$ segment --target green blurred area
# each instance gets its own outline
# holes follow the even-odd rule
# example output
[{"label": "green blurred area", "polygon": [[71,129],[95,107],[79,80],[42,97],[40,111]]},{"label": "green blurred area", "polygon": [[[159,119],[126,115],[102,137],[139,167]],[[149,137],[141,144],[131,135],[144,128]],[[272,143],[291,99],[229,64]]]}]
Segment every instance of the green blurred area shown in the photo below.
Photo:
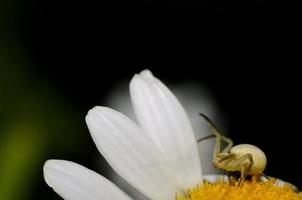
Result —
[{"label": "green blurred area", "polygon": [[86,133],[84,119],[79,110],[54,88],[32,71],[24,53],[17,47],[14,48],[2,46],[0,52],[1,56],[0,89],[0,193],[0,200],[31,199],[37,195],[34,194],[43,180],[43,164],[47,159],[54,158],[60,158],[66,154],[66,156],[71,155],[80,151],[79,144],[85,145],[85,138],[89,140],[89,137],[82,138]]},{"label": "green blurred area", "polygon": [[[73,106],[62,96],[42,79],[30,70],[29,65],[22,51],[18,51],[16,46],[14,49],[1,46],[0,98],[0,200],[32,199],[33,193],[43,178],[42,168],[45,161],[53,156],[54,152],[63,152],[61,153],[75,152],[80,149],[74,148],[81,139],[81,135],[77,134],[84,129],[84,119],[80,118],[79,111]],[[76,137],[72,136],[79,135]]]},{"label": "green blurred area", "polygon": [[25,48],[20,40],[20,36],[18,32],[18,26],[24,12],[21,8],[25,2],[14,0],[8,0],[4,1],[0,1],[0,107],[0,200],[11,200],[41,198],[42,194],[36,194],[43,183],[43,163],[50,158],[62,158],[61,154],[71,155],[81,150],[75,146],[85,143],[82,136],[86,134],[84,119],[78,108],[69,101],[58,89],[54,87],[46,80],[33,70],[36,66],[33,67],[29,59]]},{"label": "green blurred area", "polygon": [[0,171],[1,176],[0,183],[0,199],[22,199],[28,195],[27,192],[30,192],[32,184],[31,183],[31,179],[37,168],[40,159],[43,154],[44,149],[41,141],[41,137],[37,137],[33,130],[25,130],[33,128],[20,125],[12,128],[4,132],[4,136],[1,141],[1,148],[0,155],[2,159]]}]

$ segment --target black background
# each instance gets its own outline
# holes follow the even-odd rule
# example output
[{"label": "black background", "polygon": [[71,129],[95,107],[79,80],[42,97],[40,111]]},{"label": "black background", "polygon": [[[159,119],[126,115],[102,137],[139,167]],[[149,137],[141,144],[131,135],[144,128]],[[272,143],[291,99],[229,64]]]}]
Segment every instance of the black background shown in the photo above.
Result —
[{"label": "black background", "polygon": [[[134,1],[47,1],[32,1],[26,5],[26,14],[20,25],[22,40],[33,63],[32,71],[51,82],[65,94],[73,99],[83,112],[85,112],[102,101],[102,95],[110,90],[115,82],[123,78],[128,78],[146,68],[150,69],[160,79],[175,82],[191,79],[199,81],[207,86],[213,93],[229,121],[229,134],[236,143],[248,143],[257,145],[267,154],[268,162],[266,174],[284,179],[298,186],[302,185],[300,164],[301,154],[300,126],[301,116],[301,91],[298,53],[299,47],[298,29],[300,25],[297,21],[298,13],[294,5],[279,1],[199,1],[195,0],[155,1],[148,0]],[[41,187],[48,189],[41,179]],[[41,200],[45,194],[41,192],[38,196]]]}]

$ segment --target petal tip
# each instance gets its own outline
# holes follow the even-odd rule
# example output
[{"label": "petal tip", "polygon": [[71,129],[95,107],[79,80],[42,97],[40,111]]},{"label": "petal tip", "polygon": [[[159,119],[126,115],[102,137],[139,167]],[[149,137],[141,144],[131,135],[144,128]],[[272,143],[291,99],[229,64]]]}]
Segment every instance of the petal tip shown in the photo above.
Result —
[{"label": "petal tip", "polygon": [[130,88],[134,85],[141,81],[149,80],[153,80],[156,78],[152,75],[154,74],[148,69],[146,69],[137,74],[135,74],[130,82]]},{"label": "petal tip", "polygon": [[44,164],[43,169],[43,173],[44,179],[49,186],[52,187],[52,180],[51,182],[52,176],[52,172],[54,169],[55,168],[59,165],[60,165],[61,160],[60,162],[60,160],[50,159],[51,160],[47,160]]},{"label": "petal tip", "polygon": [[141,70],[140,75],[145,78],[148,78],[152,77],[153,78],[154,77],[152,72],[148,69],[146,69],[142,71]]},{"label": "petal tip", "polygon": [[88,111],[88,112],[85,118],[86,122],[87,123],[93,119],[91,118],[93,118],[97,115],[104,114],[104,113],[112,110],[113,109],[103,106],[96,106],[94,107]]}]

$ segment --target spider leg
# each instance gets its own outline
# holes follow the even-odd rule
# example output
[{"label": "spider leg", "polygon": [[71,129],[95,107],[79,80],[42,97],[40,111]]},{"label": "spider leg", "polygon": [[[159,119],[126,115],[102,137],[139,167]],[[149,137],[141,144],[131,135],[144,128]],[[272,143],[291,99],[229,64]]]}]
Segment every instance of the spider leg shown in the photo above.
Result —
[{"label": "spider leg", "polygon": [[230,150],[233,146],[233,142],[230,138],[224,137],[226,136],[221,135],[221,139],[228,144],[223,150],[222,153],[225,153],[230,151]]},{"label": "spider leg", "polygon": [[228,159],[234,157],[234,154],[228,153],[218,153],[217,157],[217,161],[220,162],[226,161]]},{"label": "spider leg", "polygon": [[235,158],[235,155],[231,153],[217,153],[214,157],[212,163],[215,168],[219,168],[224,169],[227,171],[228,167],[230,163],[234,162]]},{"label": "spider leg", "polygon": [[[200,116],[201,116],[206,120],[211,131],[214,136],[216,136],[216,141],[213,155],[214,157],[219,153],[227,153],[231,149],[233,145],[233,141],[231,139],[224,136],[221,133],[212,121],[205,115],[201,113],[200,112]],[[221,141],[223,141],[227,143],[227,145],[221,152]]]},{"label": "spider leg", "polygon": [[[224,160],[225,159],[227,159],[230,155],[229,156],[229,151],[232,147],[233,145],[233,141],[230,139],[222,135],[215,129],[211,129],[212,133],[216,136],[216,140],[214,149],[213,153],[213,157],[219,157]],[[222,141],[226,142],[227,144],[227,145],[221,152],[221,147]]]},{"label": "spider leg", "polygon": [[[246,154],[244,155],[238,159],[231,163],[229,163],[229,166],[232,167],[237,168],[235,167],[239,165],[240,167],[241,176],[240,179],[244,180],[244,179],[248,174],[254,163],[253,159],[251,154]],[[247,165],[247,163],[243,163],[247,160],[249,161]]]}]

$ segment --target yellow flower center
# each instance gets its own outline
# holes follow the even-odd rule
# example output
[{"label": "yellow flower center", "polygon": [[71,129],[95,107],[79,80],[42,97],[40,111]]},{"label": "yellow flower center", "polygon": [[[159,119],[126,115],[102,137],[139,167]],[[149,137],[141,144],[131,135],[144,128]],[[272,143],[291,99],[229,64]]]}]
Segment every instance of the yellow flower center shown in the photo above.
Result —
[{"label": "yellow flower center", "polygon": [[185,196],[178,195],[175,200],[302,200],[302,192],[296,193],[290,184],[285,184],[282,186],[275,185],[276,179],[271,179],[264,182],[255,180],[249,181],[245,181],[240,183],[237,181],[232,184],[226,181],[220,180],[214,183],[205,182],[201,185],[194,188],[186,191],[187,195]]}]

